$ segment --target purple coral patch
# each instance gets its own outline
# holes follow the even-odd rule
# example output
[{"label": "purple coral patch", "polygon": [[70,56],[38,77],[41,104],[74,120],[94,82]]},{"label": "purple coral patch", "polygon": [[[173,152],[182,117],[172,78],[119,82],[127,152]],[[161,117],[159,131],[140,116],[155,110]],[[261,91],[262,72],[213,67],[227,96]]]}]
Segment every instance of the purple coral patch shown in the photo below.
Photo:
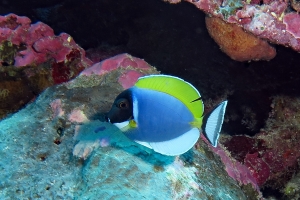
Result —
[{"label": "purple coral patch", "polygon": [[125,54],[120,54],[115,56],[111,58],[95,64],[89,68],[88,68],[81,73],[81,75],[85,75],[88,76],[93,74],[100,75],[101,75],[116,69],[119,68],[129,68],[127,67],[135,68],[146,69],[150,69],[151,67],[148,63],[143,60],[139,58],[134,57],[128,54],[124,53]]},{"label": "purple coral patch", "polygon": [[286,24],[286,30],[291,33],[294,37],[299,38],[300,38],[300,15],[297,13],[293,12],[293,13],[286,14],[283,19],[283,23]]},{"label": "purple coral patch", "polygon": [[248,168],[257,182],[259,186],[263,185],[266,182],[270,175],[270,168],[268,164],[261,158],[259,158],[259,156],[257,152],[253,154],[247,154],[245,160],[245,164]]},{"label": "purple coral patch", "polygon": [[133,86],[138,79],[139,77],[143,76],[143,74],[139,72],[132,70],[129,71],[123,74],[119,77],[118,82],[122,85],[124,89],[127,89]]}]

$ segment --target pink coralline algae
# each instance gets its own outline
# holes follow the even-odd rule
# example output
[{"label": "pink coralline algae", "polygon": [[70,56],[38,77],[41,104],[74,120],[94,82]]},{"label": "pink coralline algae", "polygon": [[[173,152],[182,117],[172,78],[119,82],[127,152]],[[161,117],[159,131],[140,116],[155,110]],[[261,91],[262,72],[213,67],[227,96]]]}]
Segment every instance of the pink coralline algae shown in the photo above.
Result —
[{"label": "pink coralline algae", "polygon": [[240,135],[221,137],[219,145],[215,148],[209,146],[213,152],[220,156],[221,159],[229,176],[235,180],[241,185],[250,185],[261,195],[260,188],[269,188],[281,191],[288,182],[295,174],[299,173],[300,143],[300,127],[299,123],[300,115],[298,111],[300,110],[300,97],[275,96],[271,105],[272,110],[269,114],[269,118],[266,123],[266,126],[258,133],[252,137],[244,135]]},{"label": "pink coralline algae", "polygon": [[300,38],[300,15],[297,13],[288,13],[290,14],[286,14],[283,18],[283,23],[286,24],[286,28],[288,32],[295,36],[296,38]]},{"label": "pink coralline algae", "polygon": [[98,75],[102,75],[118,68],[133,68],[150,69],[151,66],[143,60],[139,58],[134,57],[128,54],[124,53],[125,54],[120,54],[111,58],[105,60],[101,62],[95,64],[81,73],[81,75],[85,75],[88,76],[94,74]]},{"label": "pink coralline algae", "polygon": [[[297,51],[300,51],[299,22],[299,13],[292,10],[289,6],[289,1],[285,0],[277,1],[268,0],[260,1],[255,1],[230,0],[224,1],[212,0],[185,0],[193,4],[199,9],[206,13],[223,19],[224,21],[237,24],[247,31],[260,38],[265,39],[270,42],[275,44],[279,44],[290,47]],[[180,1],[164,0],[173,3],[177,3]],[[294,9],[299,7],[292,6]],[[263,5],[259,5],[262,1]]]},{"label": "pink coralline algae", "polygon": [[0,16],[0,42],[2,43],[6,41],[10,42],[10,45],[16,45],[18,49],[15,56],[15,61],[14,66],[19,67],[30,65],[38,65],[47,61],[50,59],[54,59],[56,63],[63,62],[69,62],[73,59],[78,57],[74,57],[70,54],[74,54],[77,50],[80,55],[79,59],[82,59],[81,67],[86,68],[91,64],[91,61],[84,57],[85,53],[83,49],[78,46],[74,41],[71,36],[65,33],[60,34],[59,36],[55,36],[53,31],[50,27],[43,23],[39,22],[32,24],[29,18],[25,17],[21,17],[14,14],[10,14],[5,16]]},{"label": "pink coralline algae", "polygon": [[81,123],[89,121],[85,114],[84,113],[80,108],[75,108],[77,109],[71,110],[73,111],[69,114],[68,119],[70,122],[75,123]]},{"label": "pink coralline algae", "polygon": [[253,176],[256,180],[258,184],[260,186],[266,182],[270,175],[270,168],[268,164],[261,158],[258,157],[258,152],[257,152],[253,154],[247,154],[245,158],[245,165],[250,171]]},{"label": "pink coralline algae", "polygon": [[128,89],[128,88],[132,87],[133,83],[135,83],[142,74],[133,70],[130,70],[123,74],[119,77],[118,82],[121,83],[124,89]]},{"label": "pink coralline algae", "polygon": [[124,53],[105,60],[99,63],[97,63],[82,72],[81,73],[80,75],[90,76],[91,75],[102,75],[107,73],[113,70],[120,69],[122,69],[122,74],[118,77],[118,81],[122,86],[125,90],[126,89],[132,86],[136,82],[138,78],[144,74],[143,72],[139,72],[139,70],[151,70],[151,66],[146,62],[143,60],[139,58],[134,57],[128,54]]},{"label": "pink coralline algae", "polygon": [[77,45],[71,36],[65,33],[56,36],[51,28],[47,25],[41,22],[31,24],[31,20],[26,17],[21,17],[14,14],[9,14],[5,16],[0,16],[0,86],[7,95],[3,95],[0,101],[5,102],[0,105],[0,119],[4,117],[8,114],[17,110],[33,99],[46,88],[55,84],[59,84],[67,81],[77,76],[84,69],[92,65],[92,61],[85,57],[85,51]]},{"label": "pink coralline algae", "polygon": [[239,184],[244,185],[250,184],[258,193],[260,193],[259,186],[257,180],[253,175],[253,174],[249,168],[231,156],[229,151],[225,150],[225,148],[224,147],[219,145],[219,146],[215,148],[211,147],[211,150],[218,155],[219,155],[222,161],[225,166],[225,169],[230,177],[237,181]]},{"label": "pink coralline algae", "polygon": [[[37,66],[46,62],[51,62],[53,67],[52,76],[55,83],[59,83],[64,82],[70,79],[72,69],[69,65],[75,60],[79,60],[77,68],[83,70],[93,63],[85,57],[85,53],[83,49],[77,45],[71,36],[65,33],[62,33],[58,36],[54,35],[53,30],[47,25],[41,22],[34,23],[33,25],[28,17],[21,17],[14,14],[10,14],[5,16],[0,16],[0,42],[2,45],[7,42],[11,46],[15,47],[13,62],[1,58],[1,65],[7,63],[17,67],[32,66]],[[59,76],[57,67],[61,67]]]},{"label": "pink coralline algae", "polygon": [[[295,174],[299,171],[300,145],[300,139],[299,132],[300,128],[299,123],[300,116],[298,112],[300,103],[300,98],[283,97],[279,96],[273,98],[272,111],[266,127],[253,137],[245,136],[233,136],[225,139],[222,143],[226,149],[227,154],[221,153],[222,149],[217,152],[221,157],[226,167],[228,174],[233,178],[239,182],[245,184],[245,182],[238,176],[234,172],[242,173],[241,169],[247,169],[248,172],[255,181],[251,182],[253,186],[264,187],[266,186],[275,189],[282,188],[292,177]],[[235,165],[232,171],[232,162],[228,162],[232,159],[235,160],[238,165]],[[227,158],[229,154],[231,159]],[[247,174],[244,170],[243,174]]]},{"label": "pink coralline algae", "polygon": [[65,114],[64,113],[62,106],[62,102],[61,99],[56,99],[52,101],[50,105],[52,109],[52,114],[53,112],[52,118],[61,117]]}]

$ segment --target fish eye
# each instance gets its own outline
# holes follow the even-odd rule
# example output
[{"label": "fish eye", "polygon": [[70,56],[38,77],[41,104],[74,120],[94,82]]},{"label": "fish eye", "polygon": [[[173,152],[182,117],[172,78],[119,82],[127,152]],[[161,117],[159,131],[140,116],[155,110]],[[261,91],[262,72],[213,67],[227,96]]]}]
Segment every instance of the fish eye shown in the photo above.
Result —
[{"label": "fish eye", "polygon": [[118,105],[119,108],[128,108],[128,103],[124,101],[121,101]]}]

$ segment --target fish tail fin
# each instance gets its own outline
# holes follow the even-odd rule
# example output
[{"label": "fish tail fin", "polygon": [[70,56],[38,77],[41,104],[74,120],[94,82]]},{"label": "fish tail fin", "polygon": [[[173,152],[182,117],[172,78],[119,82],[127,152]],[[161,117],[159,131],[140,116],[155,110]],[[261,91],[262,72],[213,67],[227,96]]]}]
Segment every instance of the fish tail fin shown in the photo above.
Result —
[{"label": "fish tail fin", "polygon": [[206,137],[211,144],[212,146],[216,147],[218,142],[219,135],[221,130],[224,118],[224,116],[228,100],[222,102],[217,106],[210,112],[205,115],[203,119],[202,129],[205,137]]}]

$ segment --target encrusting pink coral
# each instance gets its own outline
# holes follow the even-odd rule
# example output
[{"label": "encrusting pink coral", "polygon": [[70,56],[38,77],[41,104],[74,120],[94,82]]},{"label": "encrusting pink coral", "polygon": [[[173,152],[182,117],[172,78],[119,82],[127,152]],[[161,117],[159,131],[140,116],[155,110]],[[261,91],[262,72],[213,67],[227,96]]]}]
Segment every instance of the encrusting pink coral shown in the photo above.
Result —
[{"label": "encrusting pink coral", "polygon": [[80,75],[84,75],[88,76],[94,74],[98,75],[102,75],[116,69],[120,67],[123,68],[131,68],[150,69],[150,65],[143,60],[139,58],[134,57],[128,54],[124,53],[125,54],[120,54],[95,64],[82,72]]},{"label": "encrusting pink coral", "polygon": [[[227,149],[228,155],[223,153],[217,152],[221,157],[230,176],[242,183],[239,177],[234,175],[230,169],[232,165],[230,161],[227,157],[229,155],[241,166],[246,167],[258,187],[262,187],[267,186],[274,189],[282,187],[298,170],[298,162],[300,155],[300,142],[298,121],[300,117],[298,112],[300,103],[300,99],[296,97],[277,96],[273,98],[272,109],[266,127],[254,136],[232,136],[225,139],[224,140],[221,147],[225,147]],[[232,170],[235,171],[241,172],[240,168],[239,170]]]},{"label": "encrusting pink coral", "polygon": [[[225,169],[230,177],[237,181],[239,184],[244,185],[251,184],[254,189],[259,193],[260,193],[259,185],[258,185],[257,181],[247,166],[244,165],[235,159],[231,157],[230,152],[223,149],[225,149],[224,147],[219,145],[215,148],[208,145],[213,152],[220,156],[220,157],[222,161],[225,166]],[[209,142],[202,136],[201,136],[203,140],[207,143]]]},{"label": "encrusting pink coral", "polygon": [[0,16],[0,87],[10,92],[2,100],[7,103],[0,105],[0,118],[5,117],[7,113],[14,112],[34,98],[47,87],[65,82],[77,76],[84,69],[92,65],[92,61],[85,57],[85,51],[79,46],[75,42],[71,36],[65,33],[56,36],[51,28],[47,25],[41,22],[31,24],[31,20],[26,17],[18,16],[14,14],[9,14],[5,16]]},{"label": "encrusting pink coral", "polygon": [[89,121],[85,114],[84,113],[80,108],[75,108],[77,109],[72,110],[68,117],[68,120],[73,123],[81,123]]},{"label": "encrusting pink coral", "polygon": [[118,79],[118,81],[122,86],[125,90],[126,89],[132,86],[143,73],[138,71],[141,70],[149,70],[152,68],[151,67],[148,63],[143,60],[139,58],[134,57],[128,54],[124,53],[125,54],[120,54],[113,57],[105,60],[101,62],[95,64],[89,68],[88,68],[82,72],[81,72],[80,76],[89,76],[94,74],[95,75],[102,75],[107,73],[113,70],[120,69],[124,70],[123,71],[121,75]]},{"label": "encrusting pink coral", "polygon": [[62,102],[61,99],[57,99],[53,100],[50,104],[50,105],[52,109],[53,114],[52,118],[61,117],[64,115],[64,111],[62,106]]},{"label": "encrusting pink coral", "polygon": [[0,16],[0,43],[5,41],[9,41],[12,45],[16,45],[17,49],[14,66],[19,67],[31,65],[36,66],[47,61],[52,58],[58,63],[61,62],[68,62],[72,61],[73,57],[67,57],[76,49],[79,53],[79,59],[81,59],[80,68],[85,68],[91,65],[92,63],[89,59],[85,58],[85,53],[83,49],[76,44],[70,35],[63,33],[58,36],[55,35],[53,30],[47,25],[41,22],[38,22],[32,25],[30,19],[26,17],[21,17],[14,14],[9,14],[5,16]]},{"label": "encrusting pink coral", "polygon": [[[199,9],[212,16],[218,17],[227,22],[238,24],[246,31],[260,38],[265,39],[270,42],[275,44],[279,44],[290,47],[296,51],[300,51],[300,41],[295,31],[299,29],[299,24],[298,22],[299,14],[295,12],[291,12],[291,10],[288,6],[290,2],[288,0],[276,1],[268,0],[264,0],[263,4],[259,4],[263,1],[228,1],[192,0],[186,0],[186,1],[195,5]],[[171,3],[178,3],[181,1],[165,0]],[[222,14],[221,10],[227,11]],[[224,6],[225,1],[228,5]],[[288,18],[284,20],[285,16]],[[289,20],[291,16],[292,20]]]},{"label": "encrusting pink coral", "polygon": [[283,22],[286,26],[286,28],[287,32],[291,33],[294,37],[299,39],[300,37],[300,17],[299,13],[291,12],[293,13],[289,13],[283,16]]}]

